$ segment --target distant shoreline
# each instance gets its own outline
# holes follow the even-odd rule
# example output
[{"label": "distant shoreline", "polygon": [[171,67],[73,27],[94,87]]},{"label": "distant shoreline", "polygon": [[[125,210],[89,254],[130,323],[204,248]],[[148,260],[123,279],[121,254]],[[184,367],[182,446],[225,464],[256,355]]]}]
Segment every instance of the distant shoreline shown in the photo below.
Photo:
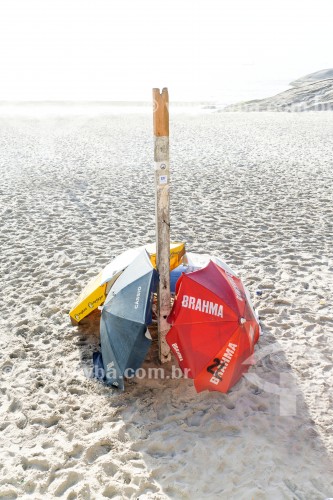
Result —
[{"label": "distant shoreline", "polygon": [[[151,107],[153,102],[149,101],[113,101],[77,100],[79,101],[71,100],[41,100],[33,101],[35,100],[10,101],[2,100],[0,102],[0,106],[13,105],[17,106],[34,105],[50,105],[57,106],[61,105],[66,106],[87,105],[102,106],[134,106]],[[198,105],[207,106],[216,105],[216,101],[203,101],[174,101],[170,103],[170,106],[189,106],[193,105],[198,106]]]}]

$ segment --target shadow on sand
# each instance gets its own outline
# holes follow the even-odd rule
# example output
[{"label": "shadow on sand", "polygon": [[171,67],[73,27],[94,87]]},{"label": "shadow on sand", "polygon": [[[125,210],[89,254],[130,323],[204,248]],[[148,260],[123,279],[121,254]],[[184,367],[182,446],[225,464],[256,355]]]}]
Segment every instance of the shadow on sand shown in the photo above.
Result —
[{"label": "shadow on sand", "polygon": [[[131,451],[136,453],[136,460],[142,459],[147,473],[143,480],[139,480],[137,469],[131,468],[128,488],[132,488],[130,497],[137,498],[144,494],[158,495],[147,498],[187,498],[196,499],[216,497],[226,499],[325,499],[333,495],[332,465],[325,445],[297,383],[282,347],[273,336],[266,333],[261,338],[256,350],[257,363],[249,369],[249,377],[245,377],[227,394],[212,392],[196,393],[192,381],[181,378],[175,362],[160,366],[157,360],[157,343],[155,339],[138,378],[128,379],[124,394],[105,386],[98,387],[98,397],[104,397],[107,407],[122,406],[119,416],[124,423]],[[82,367],[87,375],[91,372],[92,352],[99,349],[99,316],[95,314],[78,327],[78,345],[81,353]],[[106,490],[111,496],[118,491],[112,488]]]}]

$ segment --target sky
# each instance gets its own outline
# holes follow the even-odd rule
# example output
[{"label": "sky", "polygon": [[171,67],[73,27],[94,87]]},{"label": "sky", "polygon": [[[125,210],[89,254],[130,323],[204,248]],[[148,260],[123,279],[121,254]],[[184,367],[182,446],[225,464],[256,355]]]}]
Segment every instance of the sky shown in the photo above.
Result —
[{"label": "sky", "polygon": [[163,1],[149,0],[0,0],[0,101],[35,100],[101,100],[150,101],[152,87],[168,87],[171,101],[217,101],[225,103],[268,96],[288,88],[288,83],[294,79],[321,69],[333,67],[332,49],[333,45],[333,0],[167,0]]}]

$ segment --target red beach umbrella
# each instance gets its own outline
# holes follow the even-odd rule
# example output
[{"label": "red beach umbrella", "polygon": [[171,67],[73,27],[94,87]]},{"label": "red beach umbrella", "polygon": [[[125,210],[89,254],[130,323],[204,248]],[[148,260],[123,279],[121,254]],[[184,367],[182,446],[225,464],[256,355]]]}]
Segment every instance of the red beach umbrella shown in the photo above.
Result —
[{"label": "red beach umbrella", "polygon": [[168,319],[172,326],[166,337],[168,343],[176,357],[181,368],[194,382],[197,391],[212,390],[227,392],[249,368],[249,363],[244,363],[253,353],[255,344],[258,340],[260,332],[260,326],[247,292],[240,279],[227,270],[211,261],[206,267],[197,271],[182,275],[177,282],[176,297],[172,310]]}]

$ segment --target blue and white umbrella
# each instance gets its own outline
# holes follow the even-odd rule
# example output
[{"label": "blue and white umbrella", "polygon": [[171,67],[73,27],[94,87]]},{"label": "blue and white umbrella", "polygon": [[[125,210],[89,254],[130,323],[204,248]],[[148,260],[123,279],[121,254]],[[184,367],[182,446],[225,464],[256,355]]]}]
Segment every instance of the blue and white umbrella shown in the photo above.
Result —
[{"label": "blue and white umbrella", "polygon": [[[112,385],[120,389],[124,390],[124,376],[131,375],[142,365],[151,344],[151,339],[147,331],[147,325],[151,324],[153,295],[157,288],[158,274],[151,263],[147,251],[143,249],[117,280],[112,287],[106,299],[102,312],[100,325],[101,345],[101,356],[104,369],[104,380],[108,385]],[[95,356],[95,366],[101,363],[99,358]]]}]

